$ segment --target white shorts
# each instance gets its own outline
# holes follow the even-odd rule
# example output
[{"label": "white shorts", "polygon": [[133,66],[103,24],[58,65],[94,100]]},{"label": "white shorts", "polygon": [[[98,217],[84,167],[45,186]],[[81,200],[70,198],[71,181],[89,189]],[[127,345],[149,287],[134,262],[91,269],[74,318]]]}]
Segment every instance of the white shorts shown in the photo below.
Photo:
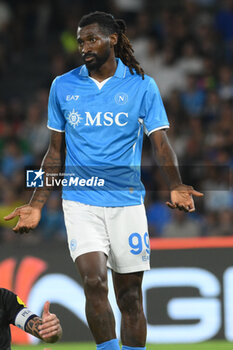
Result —
[{"label": "white shorts", "polygon": [[149,270],[150,266],[149,258],[150,254],[148,228],[144,205],[140,205],[123,207],[104,207],[94,206],[68,200],[63,200],[63,208],[70,252],[72,259],[75,261],[77,257],[83,254],[96,251],[104,252],[108,257],[107,266],[116,272],[121,273],[126,273]]}]

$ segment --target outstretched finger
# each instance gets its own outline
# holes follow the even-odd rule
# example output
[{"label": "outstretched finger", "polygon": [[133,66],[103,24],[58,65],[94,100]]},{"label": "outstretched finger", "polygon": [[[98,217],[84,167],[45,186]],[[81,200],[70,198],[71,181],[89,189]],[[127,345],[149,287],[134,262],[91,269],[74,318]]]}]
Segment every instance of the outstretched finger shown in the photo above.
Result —
[{"label": "outstretched finger", "polygon": [[29,231],[30,230],[26,227],[20,227],[18,231],[19,231],[20,234],[28,233]]},{"label": "outstretched finger", "polygon": [[6,220],[7,221],[12,219],[16,217],[16,216],[20,216],[19,215],[18,209],[15,209],[15,210],[6,216],[5,215],[4,220]]},{"label": "outstretched finger", "polygon": [[194,212],[195,211],[195,207],[193,198],[191,196],[191,200],[189,204],[189,212]]},{"label": "outstretched finger", "polygon": [[194,212],[195,211],[195,207],[194,207],[190,209],[189,208],[189,212]]},{"label": "outstretched finger", "polygon": [[189,194],[199,197],[205,196],[204,195],[204,194],[200,192],[193,189],[192,188],[189,192]]},{"label": "outstretched finger", "polygon": [[169,203],[171,202],[166,202],[166,204],[169,208],[173,209],[177,208],[177,205],[175,204]]},{"label": "outstretched finger", "polygon": [[182,205],[177,205],[177,208],[181,211],[189,212],[189,207]]},{"label": "outstretched finger", "polygon": [[19,232],[21,228],[19,224],[19,221],[14,228],[12,230],[16,233],[18,233]]}]

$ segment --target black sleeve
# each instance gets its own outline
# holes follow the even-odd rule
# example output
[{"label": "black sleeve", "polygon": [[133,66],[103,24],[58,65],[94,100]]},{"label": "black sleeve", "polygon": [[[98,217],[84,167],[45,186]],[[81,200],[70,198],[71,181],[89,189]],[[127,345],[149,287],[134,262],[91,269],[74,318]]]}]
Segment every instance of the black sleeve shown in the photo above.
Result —
[{"label": "black sleeve", "polygon": [[17,295],[10,291],[6,289],[2,288],[0,288],[0,307],[3,309],[7,319],[10,324],[14,324],[15,318],[19,311],[26,307],[26,306],[17,296]]}]

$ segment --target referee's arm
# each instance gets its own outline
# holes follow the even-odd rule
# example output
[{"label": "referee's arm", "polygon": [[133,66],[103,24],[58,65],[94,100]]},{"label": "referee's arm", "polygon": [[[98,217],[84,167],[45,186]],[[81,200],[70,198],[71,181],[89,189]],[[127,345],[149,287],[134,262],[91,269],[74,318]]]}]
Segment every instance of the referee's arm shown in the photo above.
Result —
[{"label": "referee's arm", "polygon": [[50,313],[49,308],[50,305],[48,301],[44,305],[43,313],[41,318],[37,316],[36,316],[32,318],[27,322],[25,327],[25,331],[42,340],[45,342],[50,343],[54,343],[58,341],[62,336],[62,329],[59,320],[55,314]]},{"label": "referee's arm", "polygon": [[[53,343],[57,341],[61,338],[62,334],[62,328],[59,320],[56,315],[49,311],[50,304],[47,300],[44,305],[42,316],[41,318],[34,313],[30,311],[24,303],[16,294],[9,290],[4,288],[0,288],[0,304],[1,314],[0,321],[4,323],[12,324],[19,328],[48,343]],[[0,330],[0,337],[1,335],[1,328]]]}]

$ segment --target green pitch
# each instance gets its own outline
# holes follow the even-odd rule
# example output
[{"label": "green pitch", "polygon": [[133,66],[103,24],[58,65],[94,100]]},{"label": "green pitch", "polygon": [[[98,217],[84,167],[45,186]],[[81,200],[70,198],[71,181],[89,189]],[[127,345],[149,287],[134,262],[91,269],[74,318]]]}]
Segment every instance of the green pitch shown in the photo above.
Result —
[{"label": "green pitch", "polygon": [[[147,345],[147,350],[233,350],[233,343],[222,341],[212,341],[214,342],[209,342],[194,344],[174,344],[176,345],[165,344],[159,345],[161,344],[151,344]],[[12,350],[45,350],[43,349],[50,350],[96,350],[95,344],[91,343],[61,343],[59,344],[48,344],[32,346],[12,346]]]}]

